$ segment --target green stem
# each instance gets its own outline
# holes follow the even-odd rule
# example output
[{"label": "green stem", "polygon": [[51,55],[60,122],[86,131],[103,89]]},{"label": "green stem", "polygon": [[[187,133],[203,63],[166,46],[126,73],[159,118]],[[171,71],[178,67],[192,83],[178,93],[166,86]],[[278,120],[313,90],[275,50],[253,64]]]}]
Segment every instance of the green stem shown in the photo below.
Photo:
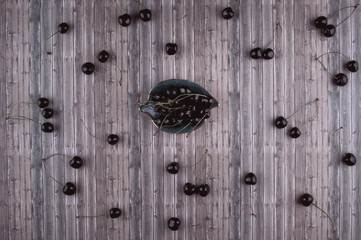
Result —
[{"label": "green stem", "polygon": [[[279,21],[276,25],[276,27],[274,31],[274,34],[273,39],[263,48],[265,49],[273,42],[275,41],[277,35],[277,31],[279,27],[280,28],[280,32],[282,33],[282,29]],[[276,47],[277,42],[276,41],[274,48],[273,49],[277,48]]]},{"label": "green stem", "polygon": [[45,161],[43,159],[42,161],[44,169],[48,176],[52,179],[57,183],[62,186],[65,186],[57,180],[52,176],[51,176],[46,167]]},{"label": "green stem", "polygon": [[36,121],[33,119],[27,117],[21,116],[9,116],[5,119],[8,120],[8,119],[23,120],[30,120],[40,125],[41,125],[41,123],[37,121]]},{"label": "green stem", "polygon": [[252,198],[252,186],[250,186],[250,206],[251,214],[252,216],[256,216],[256,215],[253,210],[253,206],[252,201],[253,203]]},{"label": "green stem", "polygon": [[104,140],[100,138],[99,138],[92,134],[85,124],[83,120],[81,118],[80,120],[88,133],[91,137],[101,140]]},{"label": "green stem", "polygon": [[323,56],[329,54],[339,54],[344,57],[348,60],[352,60],[344,54],[339,51],[330,51],[332,52],[327,52],[322,54],[318,57],[315,59],[317,60]]},{"label": "green stem", "polygon": [[59,156],[59,155],[67,157],[66,156],[65,154],[57,153],[55,154],[49,155],[48,157],[41,159],[44,161],[45,161],[50,158],[54,156]]},{"label": "green stem", "polygon": [[181,132],[185,129],[191,124],[189,122],[187,125],[178,131],[177,130],[176,134]]},{"label": "green stem", "polygon": [[292,114],[288,117],[285,119],[288,119],[295,115],[297,113],[306,106],[311,104],[315,102],[318,102],[319,100],[317,97],[314,101],[307,103],[299,108],[299,109]]},{"label": "green stem", "polygon": [[320,61],[319,58],[315,58],[315,60],[317,60],[322,66],[325,70],[332,78],[337,79],[336,77],[329,72],[323,63],[323,62]]},{"label": "green stem", "polygon": [[187,14],[185,15],[181,18],[178,20],[177,21],[175,24],[176,24],[176,25],[173,30],[173,35],[172,38],[174,44],[175,42],[175,35],[176,31],[177,23],[186,17],[187,17]]},{"label": "green stem", "polygon": [[333,141],[332,141],[334,146],[339,153],[342,154],[341,150],[340,149],[339,145],[336,145],[335,138],[336,140],[335,135],[339,130],[343,129],[342,125],[341,127],[340,127],[334,131],[333,136]]},{"label": "green stem", "polygon": [[334,232],[335,234],[337,231],[336,226],[334,222],[330,216],[322,209],[319,207],[314,203],[311,204],[313,205],[325,214],[329,219],[332,223],[333,224]]},{"label": "green stem", "polygon": [[15,106],[21,104],[36,104],[38,103],[28,102],[19,102],[14,104],[10,107],[9,114],[8,112],[7,116],[11,116],[10,115],[12,112]]},{"label": "green stem", "polygon": [[300,129],[304,128],[305,126],[313,121],[317,118],[319,113],[318,98],[315,100],[316,106],[316,112],[315,116],[300,127]]},{"label": "green stem", "polygon": [[98,217],[107,216],[109,215],[96,215],[94,216],[76,216],[76,218],[93,218]]},{"label": "green stem", "polygon": [[52,53],[52,52],[47,51],[46,46],[48,40],[56,34],[59,33],[59,29],[58,31],[49,36],[46,40],[44,46],[45,52],[49,55],[53,54]]}]

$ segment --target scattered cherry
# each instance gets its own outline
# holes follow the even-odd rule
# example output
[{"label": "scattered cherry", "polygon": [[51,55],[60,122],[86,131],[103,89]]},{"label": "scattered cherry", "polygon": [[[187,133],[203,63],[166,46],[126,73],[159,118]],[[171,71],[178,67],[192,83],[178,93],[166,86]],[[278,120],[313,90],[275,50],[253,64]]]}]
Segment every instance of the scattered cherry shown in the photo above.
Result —
[{"label": "scattered cherry", "polygon": [[275,126],[280,129],[285,128],[287,126],[288,122],[283,116],[280,116],[276,118],[274,122]]},{"label": "scattered cherry", "polygon": [[183,189],[185,194],[188,195],[192,195],[197,192],[197,188],[194,184],[190,183],[187,183],[185,184]]},{"label": "scattered cherry", "polygon": [[224,19],[228,20],[232,18],[234,15],[234,13],[231,7],[229,7],[225,8],[222,12],[222,15]]},{"label": "scattered cherry", "polygon": [[274,56],[274,51],[270,48],[268,48],[262,51],[262,57],[267,60],[269,60],[273,58]]},{"label": "scattered cherry", "polygon": [[168,172],[172,174],[177,174],[179,170],[180,166],[179,167],[179,163],[175,162],[170,162],[172,163],[168,164],[167,169]]},{"label": "scattered cherry", "polygon": [[41,112],[41,113],[45,119],[49,119],[53,116],[54,112],[53,109],[49,108],[44,108]]},{"label": "scattered cherry", "polygon": [[290,130],[290,133],[289,133],[292,138],[299,138],[297,137],[301,136],[301,131],[298,129],[300,128],[294,127]]},{"label": "scattered cherry", "polygon": [[316,18],[314,22],[314,23],[316,27],[321,29],[325,27],[326,27],[327,23],[328,23],[327,18],[323,16],[320,16]]},{"label": "scattered cherry", "polygon": [[336,27],[333,25],[328,25],[322,28],[322,32],[325,37],[331,37],[335,35],[336,31]]},{"label": "scattered cherry", "polygon": [[210,188],[208,184],[203,184],[199,186],[198,185],[196,192],[203,197],[207,196],[209,194],[210,190]]},{"label": "scattered cherry", "polygon": [[168,55],[173,55],[177,52],[178,48],[177,44],[175,43],[167,43],[166,46],[166,51]]},{"label": "scattered cherry", "polygon": [[345,164],[349,166],[353,166],[355,165],[357,160],[355,156],[351,153],[348,153],[344,155],[343,159],[342,159]]},{"label": "scattered cherry", "polygon": [[93,72],[94,74],[95,67],[93,63],[89,62],[85,63],[84,63],[81,68],[82,68],[82,72],[88,75],[92,74]]},{"label": "scattered cherry", "polygon": [[126,27],[130,25],[131,23],[131,16],[128,14],[122,14],[124,15],[120,15],[118,18],[118,21],[121,26]]},{"label": "scattered cherry", "polygon": [[62,23],[58,25],[58,29],[59,33],[63,34],[67,32],[69,30],[69,26],[68,24],[64,22],[65,23]]},{"label": "scattered cherry", "polygon": [[347,69],[352,72],[357,72],[358,70],[358,62],[354,60],[350,60],[352,61],[348,61],[345,66],[346,68]]},{"label": "scattered cherry", "polygon": [[257,178],[255,174],[251,172],[252,173],[248,173],[245,177],[244,180],[245,184],[250,185],[255,185],[257,182]]},{"label": "scattered cherry", "polygon": [[52,123],[48,122],[46,122],[41,125],[41,129],[43,132],[50,133],[54,131],[54,127]]},{"label": "scattered cherry", "polygon": [[[105,62],[109,59],[110,55],[109,54],[106,50],[103,50],[99,52],[97,58],[100,62],[104,63]],[[94,65],[93,66],[94,68]]]},{"label": "scattered cherry", "polygon": [[67,195],[71,195],[75,194],[76,190],[76,188],[75,184],[71,183],[72,182],[67,182],[63,187],[62,192],[63,190],[63,193]]},{"label": "scattered cherry", "polygon": [[111,208],[109,211],[109,216],[112,218],[117,218],[121,216],[122,212],[119,208]]},{"label": "scattered cherry", "polygon": [[76,169],[81,167],[83,165],[83,161],[79,156],[75,156],[69,161],[69,165],[74,168],[76,168]]},{"label": "scattered cherry", "polygon": [[311,205],[312,204],[314,199],[313,200],[313,196],[307,193],[303,194],[300,198],[300,201],[303,206],[307,206],[306,207]]},{"label": "scattered cherry", "polygon": [[250,51],[250,55],[252,59],[258,59],[262,57],[262,49],[260,48],[255,48]]},{"label": "scattered cherry", "polygon": [[172,230],[173,231],[177,231],[179,228],[181,223],[180,219],[173,217],[169,219],[168,222],[168,228]]},{"label": "scattered cherry", "polygon": [[39,98],[37,101],[37,105],[41,108],[46,108],[49,104],[49,100],[46,98]]},{"label": "scattered cherry", "polygon": [[348,77],[344,74],[343,73],[339,73],[335,75],[333,81],[334,79],[334,83],[338,86],[343,86],[347,85],[348,81]]},{"label": "scattered cherry", "polygon": [[109,136],[108,134],[107,141],[110,145],[114,145],[118,143],[119,141],[119,136],[114,134],[110,134]]},{"label": "scattered cherry", "polygon": [[144,21],[145,22],[150,21],[151,19],[151,10],[147,9],[144,9],[140,11],[139,14],[140,19]]}]

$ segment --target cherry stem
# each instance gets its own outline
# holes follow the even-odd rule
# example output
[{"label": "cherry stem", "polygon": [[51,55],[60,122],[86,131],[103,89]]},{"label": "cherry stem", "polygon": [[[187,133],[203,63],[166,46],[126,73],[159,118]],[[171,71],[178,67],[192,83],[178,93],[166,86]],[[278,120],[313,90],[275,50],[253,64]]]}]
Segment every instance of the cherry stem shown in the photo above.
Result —
[{"label": "cherry stem", "polygon": [[111,64],[113,65],[118,69],[120,73],[120,78],[118,83],[120,87],[121,85],[122,87],[122,71],[121,70],[116,64],[112,63]]},{"label": "cherry stem", "polygon": [[315,102],[318,103],[319,99],[320,98],[316,98],[314,101],[307,103],[302,106],[296,111],[288,117],[285,119],[288,119],[295,115],[297,113],[301,110],[308,105],[309,105]]},{"label": "cherry stem", "polygon": [[357,4],[355,5],[342,8],[334,13],[330,18],[327,19],[329,19],[333,18],[339,11],[349,8],[353,8],[353,10],[349,16],[345,18],[345,19],[335,26],[336,27],[337,27],[343,23],[351,17],[359,5],[360,4]]},{"label": "cherry stem", "polygon": [[47,51],[46,46],[48,40],[55,35],[61,31],[59,29],[58,31],[49,36],[46,40],[44,46],[44,48],[47,54],[50,55],[53,53],[49,51]]},{"label": "cherry stem", "polygon": [[87,131],[90,136],[100,140],[104,140],[100,138],[99,138],[92,134],[85,124],[83,120],[81,118],[80,120]]},{"label": "cherry stem", "polygon": [[119,10],[121,15],[123,15],[123,12],[119,5],[118,6],[117,0],[114,0],[114,1],[116,5],[117,10]]},{"label": "cherry stem", "polygon": [[340,130],[344,128],[342,126],[340,127],[334,131],[333,136],[333,144],[337,151],[341,154],[342,154],[341,149],[340,151],[340,146],[338,145],[336,145],[335,141],[336,137],[335,139],[335,134]]},{"label": "cherry stem", "polygon": [[[282,33],[282,28],[280,24],[280,23],[279,21],[276,25],[276,27],[274,31],[274,35],[272,40],[266,45],[267,46],[263,48],[266,49],[271,43],[275,41],[277,35],[278,29],[278,28],[280,29],[280,33]],[[273,49],[275,49],[277,44],[277,43],[276,41]]]},{"label": "cherry stem", "polygon": [[185,15],[179,19],[177,20],[176,25],[173,30],[173,34],[172,39],[173,39],[173,43],[175,43],[175,35],[176,31],[177,23],[184,19],[186,16],[187,18],[187,14]]},{"label": "cherry stem", "polygon": [[195,164],[182,166],[182,168],[193,167],[195,166],[202,161],[206,159],[207,156],[211,157],[210,156],[208,153],[208,149],[206,149],[204,153],[202,155],[201,159],[196,162]]},{"label": "cherry stem", "polygon": [[171,125],[164,125],[163,128],[168,127],[166,128],[170,127],[174,127],[182,123],[183,120],[181,120],[181,121],[175,124]]},{"label": "cherry stem", "polygon": [[160,127],[158,128],[162,129],[164,122],[170,114],[171,114],[175,111],[172,111],[168,113],[164,118],[161,123]]},{"label": "cherry stem", "polygon": [[323,62],[320,61],[319,58],[315,58],[315,60],[317,60],[322,66],[325,70],[332,78],[337,79],[335,76],[330,73],[323,63]]},{"label": "cherry stem", "polygon": [[[206,171],[207,166],[205,165],[202,169],[201,171],[196,177],[193,182],[196,183],[197,179],[201,176],[204,171]],[[212,166],[213,166],[212,164],[213,160],[212,162],[212,157],[211,155],[207,153],[207,156],[210,158],[210,162],[211,166],[210,167],[212,171]],[[205,176],[204,182],[208,182],[207,181],[209,178],[210,174],[206,174],[206,178]],[[204,155],[203,153],[202,157]]]},{"label": "cherry stem", "polygon": [[317,60],[323,56],[329,54],[339,54],[348,60],[352,60],[344,54],[339,51],[330,51],[332,52],[328,52],[324,53],[314,59]]},{"label": "cherry stem", "polygon": [[92,218],[106,216],[106,217],[109,215],[95,215],[93,216],[76,216],[76,218]]},{"label": "cherry stem", "polygon": [[178,131],[177,130],[176,134],[181,132],[185,129],[190,125],[190,121],[187,125]]},{"label": "cherry stem", "polygon": [[36,121],[33,119],[27,117],[21,116],[9,116],[5,118],[7,119],[6,120],[12,119],[19,120],[30,120],[40,125],[42,125],[40,122]]},{"label": "cherry stem", "polygon": [[21,104],[36,104],[38,103],[28,102],[20,102],[13,104],[10,108],[10,110],[7,116],[11,116],[10,115],[12,112],[15,106]]},{"label": "cherry stem", "polygon": [[193,225],[187,225],[183,227],[197,227],[204,224],[205,223],[209,220],[211,219],[207,216],[205,220],[203,222]]},{"label": "cherry stem", "polygon": [[197,123],[190,131],[191,132],[188,132],[187,136],[188,138],[190,134],[202,121],[203,119],[204,121],[205,116],[206,118],[207,113],[205,114],[204,115]]},{"label": "cherry stem", "polygon": [[319,112],[319,108],[318,104],[319,100],[317,97],[315,101],[314,101],[316,104],[316,112],[315,116],[300,127],[300,129],[304,128],[305,126],[315,120],[318,116]]},{"label": "cherry stem", "polygon": [[335,234],[337,232],[335,223],[334,222],[330,216],[322,209],[319,207],[314,203],[311,204],[313,205],[325,214],[329,219],[332,223],[333,224],[334,232]]},{"label": "cherry stem", "polygon": [[48,171],[46,167],[45,161],[46,160],[42,159],[43,166],[45,171],[47,175],[57,183],[62,186],[64,186],[64,184],[63,184],[54,178]]},{"label": "cherry stem", "polygon": [[[108,77],[113,80],[114,80],[111,76],[101,72],[99,72],[93,69],[94,72],[102,75]],[[121,79],[119,82],[121,86]]]},{"label": "cherry stem", "polygon": [[254,213],[252,201],[252,186],[250,186],[250,204],[251,216],[256,216],[256,214]]},{"label": "cherry stem", "polygon": [[57,153],[55,154],[50,155],[47,157],[42,159],[43,161],[47,161],[46,160],[53,157],[54,156],[65,156],[66,158],[67,155],[59,153]]},{"label": "cherry stem", "polygon": [[145,6],[138,0],[134,0],[138,5],[140,8],[145,8]]}]

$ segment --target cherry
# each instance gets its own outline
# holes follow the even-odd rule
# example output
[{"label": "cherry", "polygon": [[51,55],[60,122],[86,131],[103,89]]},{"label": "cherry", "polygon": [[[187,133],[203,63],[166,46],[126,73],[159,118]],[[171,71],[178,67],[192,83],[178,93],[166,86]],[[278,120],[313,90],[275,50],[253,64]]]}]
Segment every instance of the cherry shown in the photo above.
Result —
[{"label": "cherry", "polygon": [[150,21],[151,19],[151,10],[147,9],[144,9],[140,11],[139,14],[140,19],[144,21],[145,22]]},{"label": "cherry", "polygon": [[269,60],[273,58],[274,56],[274,51],[270,48],[268,48],[262,51],[262,57],[267,60]]},{"label": "cherry", "polygon": [[173,217],[169,219],[168,222],[168,228],[172,230],[172,231],[176,231],[178,230],[181,223],[180,219],[176,218],[177,217]]},{"label": "cherry", "polygon": [[76,190],[76,188],[75,184],[71,183],[72,182],[67,182],[63,187],[62,192],[63,190],[63,193],[67,195],[71,195],[75,194]]},{"label": "cherry", "polygon": [[41,113],[45,119],[49,119],[53,116],[54,112],[53,109],[49,108],[44,108],[41,112]]},{"label": "cherry", "polygon": [[307,193],[303,194],[300,198],[300,201],[302,205],[307,207],[311,205],[312,204],[314,199],[313,200],[313,196]]},{"label": "cherry", "polygon": [[198,194],[201,195],[203,197],[207,196],[209,194],[210,190],[210,188],[208,184],[203,184],[199,186],[198,185],[196,192],[200,193]]},{"label": "cherry", "polygon": [[172,163],[168,164],[167,169],[168,172],[172,174],[177,174],[178,172],[180,167],[178,163],[176,162],[170,162]]},{"label": "cherry", "polygon": [[331,37],[335,35],[336,31],[336,27],[333,25],[328,25],[322,28],[322,32],[325,37]]},{"label": "cherry", "polygon": [[234,15],[234,13],[231,7],[229,7],[225,8],[222,12],[222,15],[224,19],[228,20],[232,18]]},{"label": "cherry", "polygon": [[69,26],[68,24],[64,22],[65,23],[62,23],[58,25],[58,29],[59,33],[63,34],[67,32],[69,30]]},{"label": "cherry", "polygon": [[178,48],[177,44],[175,43],[167,43],[166,46],[166,51],[168,55],[173,55],[177,52]]},{"label": "cherry", "polygon": [[335,78],[333,79],[335,84],[338,86],[343,86],[347,85],[348,81],[348,77],[344,74],[343,73],[339,73],[333,77]]},{"label": "cherry", "polygon": [[121,216],[122,212],[119,208],[111,208],[109,211],[109,216],[112,218],[117,218]]},{"label": "cherry", "polygon": [[46,98],[39,98],[37,101],[37,105],[41,108],[46,108],[49,104],[49,100]]},{"label": "cherry", "polygon": [[251,172],[247,174],[244,179],[245,184],[250,185],[255,185],[257,182],[257,178],[255,174]]},{"label": "cherry", "polygon": [[294,127],[290,130],[289,135],[293,138],[299,138],[297,137],[301,136],[301,131],[296,127]]},{"label": "cherry", "polygon": [[186,195],[192,195],[197,192],[197,189],[195,185],[191,183],[186,183],[184,186],[183,190]]},{"label": "cherry", "polygon": [[69,161],[69,165],[74,168],[76,169],[81,167],[83,165],[83,161],[79,156],[75,156]]},{"label": "cherry", "polygon": [[108,60],[110,56],[108,52],[105,50],[103,50],[99,52],[97,56],[98,60],[103,63],[107,61]]},{"label": "cherry", "polygon": [[275,126],[280,129],[285,128],[287,126],[288,122],[283,116],[280,116],[276,118],[274,122]]},{"label": "cherry", "polygon": [[110,145],[114,145],[118,143],[119,141],[119,136],[114,134],[110,134],[109,136],[108,134],[107,141]]},{"label": "cherry", "polygon": [[130,25],[131,23],[131,16],[128,14],[122,14],[124,15],[120,15],[118,18],[118,21],[121,26],[126,27]]},{"label": "cherry", "polygon": [[351,153],[348,153],[344,155],[343,159],[342,159],[345,164],[349,166],[353,166],[355,165],[357,160],[355,156]]},{"label": "cherry", "polygon": [[255,48],[250,51],[250,55],[252,59],[258,59],[262,57],[262,49],[260,48]]},{"label": "cherry", "polygon": [[314,22],[314,23],[316,27],[321,29],[325,27],[326,27],[327,23],[327,18],[323,16],[320,16],[316,18]]},{"label": "cherry", "polygon": [[46,122],[41,125],[41,129],[43,132],[50,133],[54,131],[54,127],[52,123],[48,122]]},{"label": "cherry", "polygon": [[347,69],[352,72],[357,72],[358,70],[358,62],[354,60],[350,60],[352,61],[348,61],[345,66],[346,68]]},{"label": "cherry", "polygon": [[82,72],[88,75],[92,74],[93,72],[94,74],[95,67],[93,63],[89,62],[85,63],[84,63],[81,68],[82,68]]}]

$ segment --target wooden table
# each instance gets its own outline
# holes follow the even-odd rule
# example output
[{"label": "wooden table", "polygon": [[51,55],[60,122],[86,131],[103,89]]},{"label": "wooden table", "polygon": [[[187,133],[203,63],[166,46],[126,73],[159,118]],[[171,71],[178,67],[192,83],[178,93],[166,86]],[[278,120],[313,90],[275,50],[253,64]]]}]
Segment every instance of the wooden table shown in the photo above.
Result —
[{"label": "wooden table", "polygon": [[[318,15],[329,16],[341,7],[352,5],[355,1],[315,0],[292,1],[282,0],[245,1],[227,0],[159,0],[141,1],[152,13],[152,20],[146,23],[138,19],[139,5],[134,1],[117,0],[119,7],[133,16],[130,27],[121,27],[117,21],[120,11],[113,0],[86,1],[82,0],[5,0],[0,2],[0,69],[2,73],[0,84],[1,110],[0,135],[1,159],[0,182],[0,239],[222,239],[359,239],[361,234],[361,164],[350,167],[343,164],[334,142],[343,153],[350,152],[361,158],[361,128],[361,71],[352,74],[342,67],[346,60],[336,53],[321,58],[332,74],[342,72],[348,75],[350,84],[338,88],[314,57],[329,51],[339,51],[353,59],[361,62],[361,14],[359,8],[352,17],[339,27],[334,37],[326,38],[311,24]],[[144,115],[139,117],[136,101],[140,91],[144,102],[150,89],[159,82],[173,78],[186,79],[201,85],[211,92],[220,103],[204,126],[189,136],[161,134]],[[48,97],[56,114],[50,121],[56,126],[54,133],[42,133],[39,124],[32,121],[4,120],[12,105],[18,102],[34,102],[40,97]],[[290,138],[286,132],[293,126],[301,126],[314,117],[317,111],[315,104],[308,105],[290,119],[286,129],[277,129],[272,125],[278,115],[288,116],[314,98],[320,98],[318,118],[301,129],[302,135],[297,139]],[[252,48],[265,46],[273,37],[277,21],[282,25],[282,36],[276,40],[275,58],[271,60],[252,60],[248,55]],[[63,195],[61,186],[47,177],[42,167],[42,158],[55,153],[67,154],[67,158],[58,155],[46,161],[50,173],[61,182],[74,181],[79,191],[73,196]],[[183,184],[194,181],[197,175],[196,184],[208,183],[212,189],[208,196],[186,196],[183,192]],[[44,122],[36,103],[15,105],[13,114],[30,117],[39,122]],[[314,206],[306,208],[296,201],[305,192],[312,193],[316,204],[328,212],[338,226],[336,235],[328,218]],[[168,163],[176,160],[182,166],[195,164],[201,157],[206,148],[212,157],[192,167],[182,168],[176,176],[164,170]],[[111,207],[120,207],[124,214],[115,220],[107,217],[76,219],[77,215],[106,215]],[[259,181],[252,189],[252,201],[249,186],[242,182],[247,172],[255,172]],[[96,73],[87,76],[81,72],[81,64],[92,61],[97,71],[112,77]],[[54,33],[61,22],[68,22],[72,28],[65,34],[57,34],[46,43],[47,37]],[[167,220],[174,216],[182,220],[181,228],[176,233],[167,228]],[[75,154],[85,159],[85,165],[77,170],[70,167],[68,161]],[[178,44],[179,49],[175,56],[167,56],[164,45],[172,40]],[[105,49],[111,53],[111,60],[103,64],[96,59],[98,52]],[[104,140],[109,133],[119,134],[121,141],[112,147]],[[234,8],[235,16],[229,20],[222,19],[222,10],[228,6]],[[351,9],[338,12],[331,22],[335,24],[348,16]],[[89,135],[80,120],[84,122],[96,139]],[[257,216],[251,215],[251,203]],[[333,134],[341,125],[344,129]],[[53,54],[47,55],[45,47]]]}]

